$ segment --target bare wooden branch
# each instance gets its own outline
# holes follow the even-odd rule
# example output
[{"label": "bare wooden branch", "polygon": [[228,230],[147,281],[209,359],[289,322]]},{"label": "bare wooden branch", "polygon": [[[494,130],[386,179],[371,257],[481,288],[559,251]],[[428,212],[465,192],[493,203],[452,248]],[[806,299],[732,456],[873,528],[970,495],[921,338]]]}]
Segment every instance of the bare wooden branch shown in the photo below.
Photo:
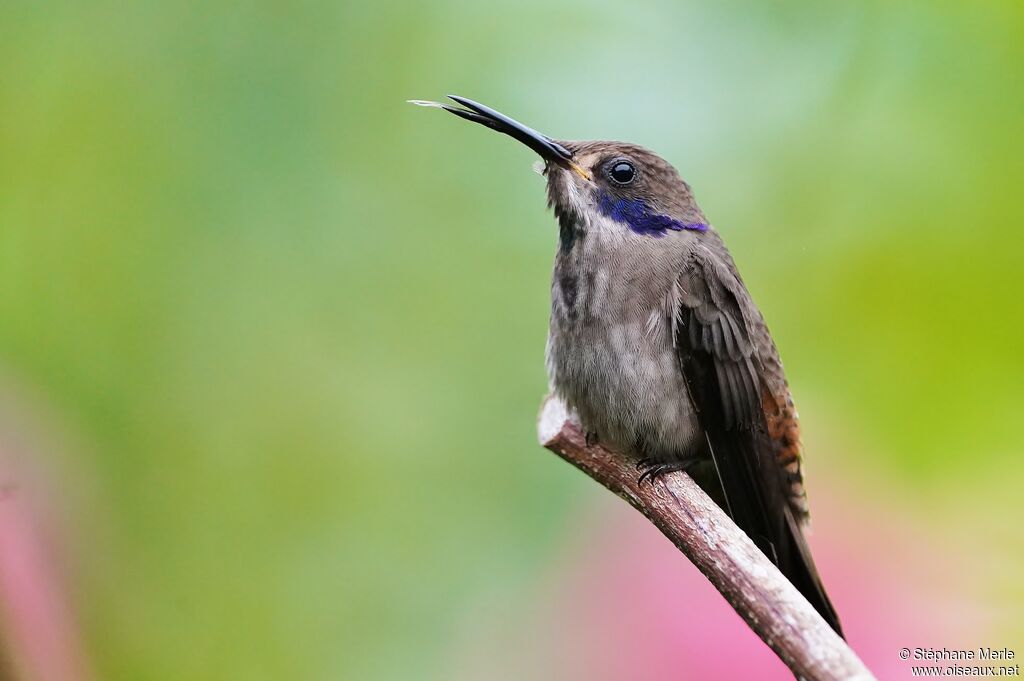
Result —
[{"label": "bare wooden branch", "polygon": [[796,589],[717,505],[684,472],[664,475],[654,483],[637,484],[638,475],[634,463],[598,445],[587,445],[583,431],[561,401],[549,396],[542,407],[538,425],[538,433],[541,444],[584,472],[641,512],[671,540],[715,586],[754,631],[799,678],[814,681],[850,680],[867,681],[874,678],[864,664]]}]

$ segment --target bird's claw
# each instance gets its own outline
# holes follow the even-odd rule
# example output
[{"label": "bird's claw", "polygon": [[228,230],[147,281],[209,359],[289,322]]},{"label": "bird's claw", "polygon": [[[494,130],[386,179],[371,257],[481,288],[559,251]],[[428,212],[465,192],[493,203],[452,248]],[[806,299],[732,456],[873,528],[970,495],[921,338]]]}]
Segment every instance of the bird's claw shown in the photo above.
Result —
[{"label": "bird's claw", "polygon": [[637,481],[638,486],[642,485],[645,480],[649,480],[652,485],[656,479],[666,474],[679,471],[685,472],[697,462],[697,459],[685,459],[680,461],[666,462],[662,462],[656,461],[650,458],[643,458],[638,461],[636,465],[638,469],[641,473]]}]

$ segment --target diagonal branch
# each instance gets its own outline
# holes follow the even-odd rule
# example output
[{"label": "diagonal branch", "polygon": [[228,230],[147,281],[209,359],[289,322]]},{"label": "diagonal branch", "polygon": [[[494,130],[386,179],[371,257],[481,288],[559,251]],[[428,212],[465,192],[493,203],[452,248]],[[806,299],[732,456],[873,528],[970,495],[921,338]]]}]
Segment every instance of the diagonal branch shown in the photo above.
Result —
[{"label": "diagonal branch", "polygon": [[538,434],[542,444],[628,502],[663,532],[701,571],[756,633],[799,678],[814,681],[850,680],[868,681],[875,679],[857,656],[754,544],[687,474],[675,473],[661,477],[655,483],[638,485],[636,469],[632,462],[598,445],[587,445],[584,433],[561,401],[549,396],[544,402],[539,419]]}]

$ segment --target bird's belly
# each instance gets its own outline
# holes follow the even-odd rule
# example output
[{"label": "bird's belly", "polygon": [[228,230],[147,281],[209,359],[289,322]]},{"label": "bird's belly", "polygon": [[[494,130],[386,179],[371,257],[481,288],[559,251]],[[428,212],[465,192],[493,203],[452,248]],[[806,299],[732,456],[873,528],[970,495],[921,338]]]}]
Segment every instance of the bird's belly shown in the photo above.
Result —
[{"label": "bird's belly", "polygon": [[560,316],[556,311],[552,316],[548,347],[548,366],[550,379],[555,392],[578,413],[585,428],[597,434],[602,443],[620,451],[661,460],[671,461],[687,454],[700,432],[668,330],[641,318],[618,322],[605,322],[597,319],[575,320]]}]

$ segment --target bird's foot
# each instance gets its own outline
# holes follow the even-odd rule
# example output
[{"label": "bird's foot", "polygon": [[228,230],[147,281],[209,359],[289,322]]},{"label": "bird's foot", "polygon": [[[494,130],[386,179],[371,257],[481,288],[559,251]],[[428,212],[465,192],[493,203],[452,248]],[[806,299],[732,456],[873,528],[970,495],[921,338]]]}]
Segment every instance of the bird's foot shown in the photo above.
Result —
[{"label": "bird's foot", "polygon": [[650,481],[652,485],[656,479],[666,474],[679,471],[686,472],[694,465],[699,462],[699,458],[690,458],[668,462],[661,461],[649,458],[643,458],[638,461],[636,465],[638,470],[641,473],[637,481],[637,486],[642,485],[645,480]]},{"label": "bird's foot", "polygon": [[585,443],[588,448],[594,445],[599,443],[599,434],[594,431],[587,431],[585,434]]}]

